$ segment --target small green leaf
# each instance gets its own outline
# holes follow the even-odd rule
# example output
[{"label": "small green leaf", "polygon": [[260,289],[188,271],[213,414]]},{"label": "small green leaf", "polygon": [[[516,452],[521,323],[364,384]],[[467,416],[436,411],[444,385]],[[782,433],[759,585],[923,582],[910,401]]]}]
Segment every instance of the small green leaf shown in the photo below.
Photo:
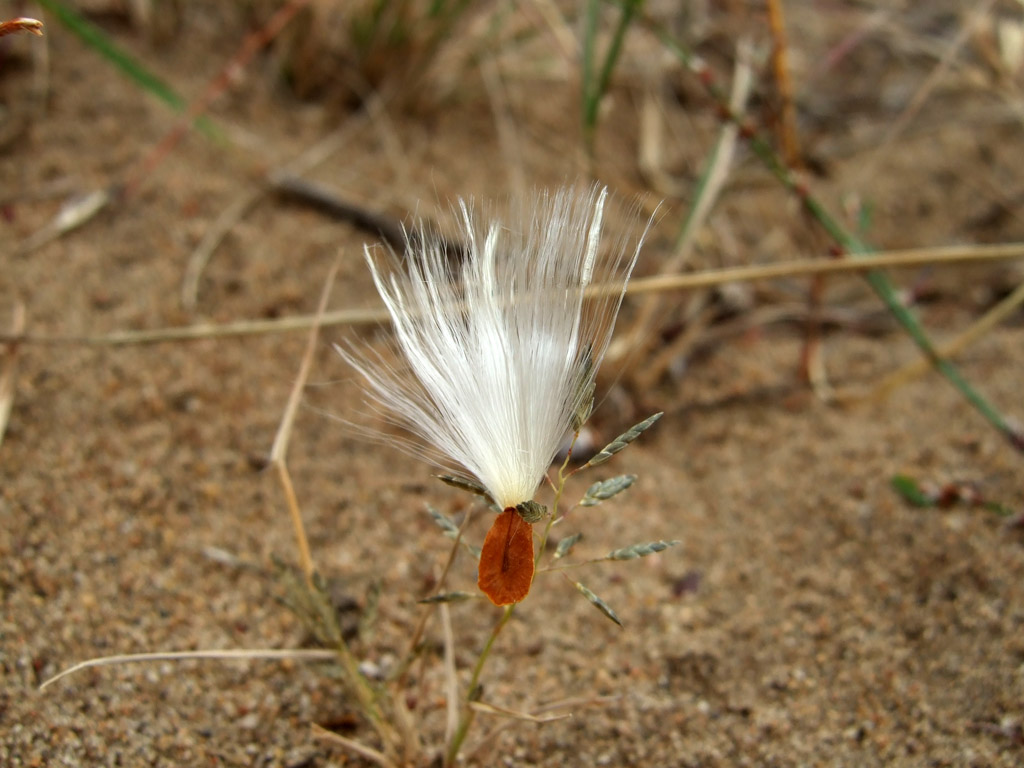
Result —
[{"label": "small green leaf", "polygon": [[583,584],[579,582],[574,582],[576,587],[586,598],[591,603],[608,618],[621,627],[623,626],[622,622],[610,606]]},{"label": "small green leaf", "polygon": [[437,479],[449,486],[485,498],[488,502],[492,502],[491,497],[487,490],[474,481],[469,479],[450,475],[436,475]]},{"label": "small green leaf", "polygon": [[651,416],[630,428],[606,446],[586,463],[583,467],[593,467],[604,463],[611,459],[615,454],[621,451],[655,423],[664,414],[660,412]]},{"label": "small green leaf", "polygon": [[429,604],[450,603],[461,602],[477,598],[476,594],[460,591],[453,591],[455,592],[444,593],[432,596],[418,601],[421,604]]},{"label": "small green leaf", "polygon": [[903,475],[894,475],[890,480],[891,487],[906,501],[914,506],[924,508],[934,507],[936,503],[934,499],[922,490],[918,482],[909,476]]},{"label": "small green leaf", "polygon": [[482,551],[481,547],[476,545],[471,544],[466,542],[463,538],[463,544],[468,552],[475,560],[479,561]]},{"label": "small green leaf", "polygon": [[615,550],[609,553],[605,559],[618,561],[635,559],[647,556],[651,554],[663,551],[681,542],[677,540],[668,541],[661,540],[650,542],[642,543]]},{"label": "small green leaf", "polygon": [[629,488],[636,481],[637,475],[620,475],[606,480],[595,482],[587,491],[583,499],[579,502],[579,506],[586,507],[595,506]]},{"label": "small green leaf", "polygon": [[536,523],[546,516],[547,512],[547,508],[537,502],[531,500],[520,503],[515,507],[516,511],[524,521],[530,524]]},{"label": "small green leaf", "polygon": [[568,555],[572,549],[582,538],[582,533],[577,532],[561,540],[557,546],[552,560],[558,560]]},{"label": "small green leaf", "polygon": [[446,536],[453,539],[457,537],[459,533],[459,527],[448,517],[433,507],[427,506],[427,511],[436,524],[440,527]]}]

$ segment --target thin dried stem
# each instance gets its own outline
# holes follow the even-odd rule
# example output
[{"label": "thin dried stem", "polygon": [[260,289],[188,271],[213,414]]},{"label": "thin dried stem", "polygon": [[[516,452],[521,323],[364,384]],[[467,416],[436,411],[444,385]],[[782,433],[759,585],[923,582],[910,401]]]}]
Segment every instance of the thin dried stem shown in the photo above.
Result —
[{"label": "thin dried stem", "polygon": [[95,658],[78,663],[43,682],[38,688],[41,690],[68,676],[85,669],[126,664],[130,663],[193,660],[299,660],[328,661],[337,659],[336,651],[327,649],[224,649],[214,650],[155,652],[115,655]]},{"label": "thin dried stem", "polygon": [[[735,282],[744,282],[821,274],[858,274],[880,269],[978,264],[1024,258],[1024,243],[994,244],[875,252],[863,258],[830,261],[802,260],[704,271],[692,274],[662,275],[631,280],[626,290],[627,295],[695,289]],[[373,325],[389,320],[389,313],[384,308],[326,311],[320,319],[315,315],[302,315],[271,320],[251,320],[220,324],[208,323],[159,329],[118,331],[109,334],[79,335],[0,334],[0,343],[46,344],[51,345],[122,346],[237,336],[261,335],[308,330],[318,323],[320,327]],[[587,290],[589,297],[618,292],[619,287],[595,285]]]},{"label": "thin dried stem", "polygon": [[801,165],[801,154],[797,128],[794,92],[788,61],[788,46],[785,28],[785,18],[781,0],[767,0],[769,24],[773,40],[772,63],[778,95],[781,106],[780,113],[779,132],[783,149],[783,157],[792,167],[797,168]]},{"label": "thin dried stem", "polygon": [[383,768],[399,768],[384,753],[315,724],[312,724],[311,729],[313,735],[318,738],[335,744],[344,748],[357,755],[369,760]]},{"label": "thin dried stem", "polygon": [[564,719],[571,717],[571,713],[567,713],[550,715],[541,715],[518,711],[492,705],[477,701],[471,703],[470,707],[474,710],[481,713],[522,721],[536,723],[546,723]]},{"label": "thin dried stem", "polygon": [[[618,695],[611,696],[575,697],[556,701],[536,708],[531,715],[535,717],[556,710],[583,706],[587,707],[602,706],[620,701],[622,697]],[[464,756],[466,762],[473,761],[487,745],[492,744],[496,737],[515,723],[514,719],[506,719],[486,733],[479,739],[474,747],[466,752]]]},{"label": "thin dried stem", "polygon": [[[889,268],[905,268],[934,265],[970,264],[1024,258],[1024,243],[1008,243],[988,246],[980,245],[917,249],[873,253],[857,260],[822,261],[813,259],[720,269],[680,275],[661,275],[645,278],[637,278],[631,281],[626,292],[630,295],[713,286],[731,282],[742,282],[823,274],[853,274]],[[595,292],[602,289],[595,287]]]},{"label": "thin dried stem", "polygon": [[[772,61],[777,91],[780,104],[780,119],[777,127],[782,148],[782,156],[786,163],[793,171],[802,172],[804,166],[797,125],[794,92],[788,59],[788,45],[785,27],[785,17],[782,0],[768,0],[769,23],[774,43]],[[820,399],[828,401],[831,395],[822,353],[820,312],[826,283],[824,277],[819,275],[812,278],[807,293],[808,315],[806,325],[806,334],[800,358],[800,374],[811,386]]]},{"label": "thin dried stem", "polygon": [[[442,591],[463,539],[464,532],[467,528],[472,518],[472,508],[469,508],[449,551],[448,556],[437,583],[436,590]],[[432,606],[425,606],[422,611],[412,634],[404,659],[410,659],[415,653],[424,633],[428,620],[433,613]],[[404,683],[406,676],[404,672],[397,679],[398,688]]]},{"label": "thin dried stem", "polygon": [[447,706],[444,743],[447,744],[451,743],[458,727],[459,717],[459,701],[455,654],[455,641],[452,627],[450,606],[446,604],[439,605],[444,647],[444,666]]},{"label": "thin dried stem", "polygon": [[292,521],[299,550],[301,566],[308,586],[313,587],[313,564],[297,499],[286,464],[287,448],[298,407],[301,401],[302,393],[310,372],[315,351],[319,328],[319,320],[323,317],[340,260],[336,260],[325,281],[315,318],[317,319],[311,330],[298,375],[289,396],[283,416],[270,453],[270,462],[277,468]]}]

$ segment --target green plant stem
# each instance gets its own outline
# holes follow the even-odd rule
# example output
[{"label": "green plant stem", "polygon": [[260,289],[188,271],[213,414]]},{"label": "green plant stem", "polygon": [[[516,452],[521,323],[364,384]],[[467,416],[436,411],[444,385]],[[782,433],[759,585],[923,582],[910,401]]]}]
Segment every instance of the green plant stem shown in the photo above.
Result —
[{"label": "green plant stem", "polygon": [[634,17],[643,5],[643,0],[626,0],[620,4],[620,15],[610,43],[599,72],[595,78],[594,67],[598,14],[598,9],[603,0],[590,0],[587,5],[585,18],[582,53],[583,57],[583,71],[582,96],[584,137],[588,156],[593,159],[595,134],[600,102],[608,87],[612,73],[620,55],[625,35]]},{"label": "green plant stem", "polygon": [[479,681],[496,639],[513,615],[516,604],[506,606],[501,617],[493,629],[474,667],[467,691],[466,700],[460,721],[451,741],[446,750],[444,766],[449,767],[453,765],[463,744],[475,717],[475,711],[470,704],[476,700]]},{"label": "green plant stem", "polygon": [[[683,65],[693,72],[716,102],[722,118],[736,124],[753,152],[784,187],[799,197],[805,208],[835,242],[841,245],[846,254],[853,257],[870,257],[875,249],[843,227],[809,191],[798,177],[775,152],[768,141],[730,107],[725,93],[715,82],[706,64],[679,44],[664,27],[648,18],[643,21],[677,57]],[[941,356],[918,319],[900,300],[897,292],[886,275],[877,269],[865,272],[866,281],[936,370],[993,426],[1019,450],[1023,450],[1024,439],[1010,421],[969,383],[952,363]],[[629,1],[619,3],[625,14]]]},{"label": "green plant stem", "polygon": [[543,555],[551,529],[557,520],[559,507],[567,479],[578,470],[565,474],[571,459],[575,444],[579,437],[578,429],[574,434],[566,455],[565,459],[559,469],[557,485],[553,484],[554,490],[554,496],[549,516],[540,540],[537,552],[537,560]]}]

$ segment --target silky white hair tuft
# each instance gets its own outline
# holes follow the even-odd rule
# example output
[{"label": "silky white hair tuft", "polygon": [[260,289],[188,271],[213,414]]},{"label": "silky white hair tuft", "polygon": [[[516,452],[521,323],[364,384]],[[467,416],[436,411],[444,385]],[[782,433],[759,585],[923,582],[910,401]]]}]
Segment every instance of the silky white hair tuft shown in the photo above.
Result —
[{"label": "silky white hair tuft", "polygon": [[[483,222],[466,202],[459,200],[460,236],[465,247],[461,265],[450,267],[451,256],[439,238],[409,239],[404,260],[387,250],[366,248],[365,255],[375,284],[393,321],[396,349],[407,365],[399,368],[368,346],[339,347],[339,352],[362,375],[369,401],[415,434],[428,448],[460,466],[485,488],[499,507],[506,508],[532,499],[565,434],[592,396],[594,377],[606,349],[627,282],[636,261],[643,236],[631,248],[600,249],[607,189],[595,186],[583,191],[564,189],[539,195],[516,220]],[[590,285],[602,290],[585,297]]]}]

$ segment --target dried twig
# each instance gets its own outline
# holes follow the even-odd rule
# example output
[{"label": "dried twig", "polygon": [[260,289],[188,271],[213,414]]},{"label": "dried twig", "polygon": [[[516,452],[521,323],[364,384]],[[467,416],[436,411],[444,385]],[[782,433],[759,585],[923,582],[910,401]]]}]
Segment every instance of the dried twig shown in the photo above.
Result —
[{"label": "dried twig", "polygon": [[[794,92],[788,61],[788,49],[782,0],[768,0],[769,22],[774,42],[773,59],[774,76],[780,103],[780,120],[778,126],[783,159],[793,171],[801,172],[804,166],[797,125]],[[828,383],[822,355],[820,325],[818,318],[825,288],[825,278],[816,275],[810,282],[807,293],[808,311],[806,334],[800,361],[800,373],[822,400],[831,400],[831,389]]]}]

